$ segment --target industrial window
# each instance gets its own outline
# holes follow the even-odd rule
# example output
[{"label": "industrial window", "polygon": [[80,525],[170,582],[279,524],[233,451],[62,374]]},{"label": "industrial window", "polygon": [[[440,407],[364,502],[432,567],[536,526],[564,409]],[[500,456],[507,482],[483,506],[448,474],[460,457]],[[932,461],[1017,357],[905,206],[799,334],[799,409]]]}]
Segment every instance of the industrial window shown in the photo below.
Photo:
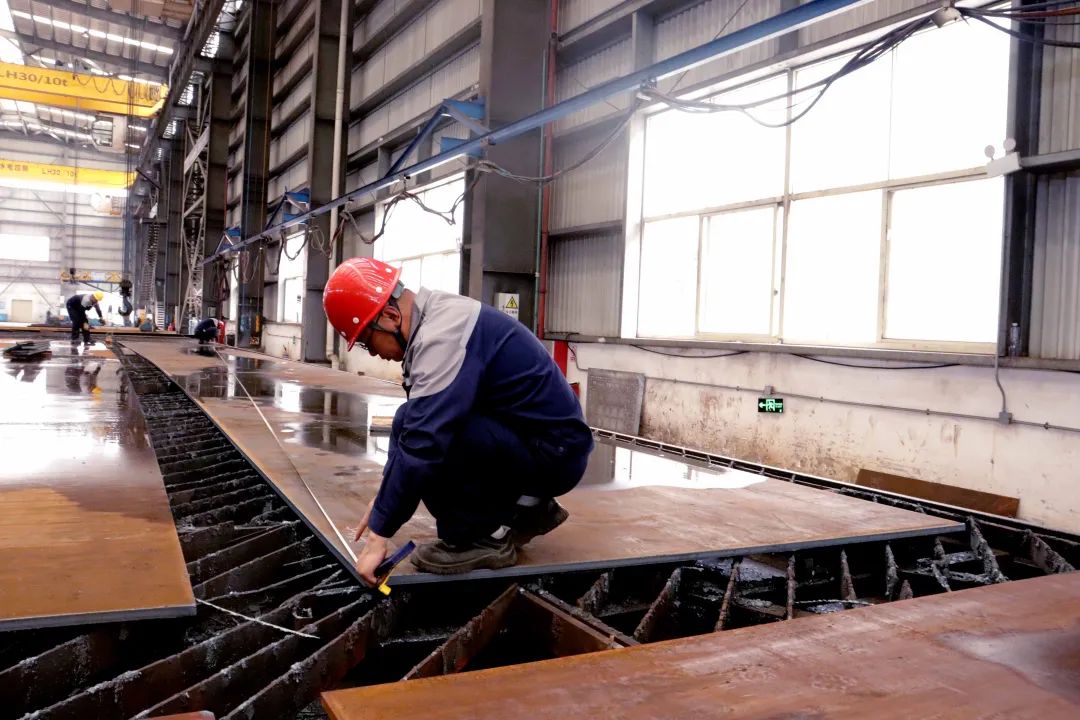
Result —
[{"label": "industrial window", "polygon": [[306,256],[307,249],[303,232],[293,235],[286,240],[280,256],[280,263],[278,267],[278,314],[279,322],[288,323],[300,323],[302,319],[302,307],[305,290]]},{"label": "industrial window", "polygon": [[[667,108],[644,118],[640,218],[640,235],[628,243],[629,276],[639,280],[627,286],[627,336],[938,349],[986,349],[996,339],[1004,192],[1001,178],[986,178],[984,147],[1000,146],[1006,135],[1009,38],[979,24],[956,23],[915,36],[881,59],[836,81],[806,116],[781,129],[762,125],[780,123],[804,109],[813,91],[759,105],[751,111],[758,121],[739,112],[689,113]],[[807,87],[836,71],[850,57],[845,55],[799,67],[709,99],[719,103],[744,103],[782,95],[789,88]],[[941,69],[954,67],[960,75],[952,77]]]},{"label": "industrial window", "polygon": [[0,259],[22,261],[49,262],[50,241],[49,236],[0,233]]},{"label": "industrial window", "polygon": [[419,203],[409,199],[381,204],[376,217],[376,227],[380,227],[385,215],[385,231],[374,247],[374,257],[402,269],[402,282],[411,289],[424,288],[459,293],[463,204],[458,203],[453,216],[454,223],[450,223],[448,214],[465,188],[464,176],[459,175],[450,180],[413,192],[424,205],[435,213],[425,210]]}]

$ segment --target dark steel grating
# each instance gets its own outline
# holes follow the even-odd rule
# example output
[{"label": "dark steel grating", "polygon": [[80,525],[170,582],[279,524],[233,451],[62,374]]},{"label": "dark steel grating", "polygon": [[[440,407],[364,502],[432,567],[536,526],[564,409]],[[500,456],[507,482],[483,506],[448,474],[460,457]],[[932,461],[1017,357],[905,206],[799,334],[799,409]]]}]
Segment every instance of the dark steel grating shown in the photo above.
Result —
[{"label": "dark steel grating", "polygon": [[[855,543],[814,550],[539,575],[514,579],[489,578],[400,588],[387,600],[361,587],[189,398],[161,372],[137,355],[121,354],[122,363],[138,397],[160,463],[196,596],[222,609],[201,605],[195,618],[8,633],[0,636],[0,717],[105,718],[210,710],[220,718],[324,718],[316,699],[319,691],[491,667],[792,619],[1073,569],[1078,561],[1078,538],[1002,519],[961,513],[956,510],[624,436],[615,440],[707,464],[721,464],[965,521],[967,532],[886,542]],[[225,610],[260,619],[264,624],[229,615]],[[279,628],[301,631],[318,639],[289,634]]]},{"label": "dark steel grating", "polygon": [[[98,625],[46,631],[21,631],[0,635],[0,717],[95,718],[150,716],[200,709],[212,710],[219,718],[289,717],[315,698],[319,689],[343,676],[362,656],[370,636],[392,607],[358,585],[198,408],[154,367],[135,355],[120,355],[123,367],[137,395],[160,466],[195,594],[200,603],[194,618]],[[279,629],[300,631],[309,638]]]}]

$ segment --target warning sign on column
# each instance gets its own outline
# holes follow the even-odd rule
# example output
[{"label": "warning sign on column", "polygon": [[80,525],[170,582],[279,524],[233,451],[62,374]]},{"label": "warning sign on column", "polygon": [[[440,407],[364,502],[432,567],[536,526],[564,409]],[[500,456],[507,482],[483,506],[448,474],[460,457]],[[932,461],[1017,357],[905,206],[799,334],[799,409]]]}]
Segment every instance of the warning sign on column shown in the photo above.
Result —
[{"label": "warning sign on column", "polygon": [[496,293],[496,307],[502,312],[516,319],[519,319],[519,294],[515,293]]}]

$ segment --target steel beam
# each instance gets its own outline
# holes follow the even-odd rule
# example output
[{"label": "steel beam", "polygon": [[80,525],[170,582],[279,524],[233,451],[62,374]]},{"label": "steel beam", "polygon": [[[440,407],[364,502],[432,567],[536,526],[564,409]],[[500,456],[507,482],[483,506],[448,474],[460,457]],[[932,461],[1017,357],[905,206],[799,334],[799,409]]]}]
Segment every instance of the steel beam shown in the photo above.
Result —
[{"label": "steel beam", "polygon": [[[118,56],[39,37],[35,34],[29,34],[15,30],[14,34],[19,38],[20,42],[55,52],[59,52],[93,61],[116,73],[128,73],[132,71],[131,60],[122,55]],[[159,81],[165,81],[167,76],[166,69],[162,67],[140,63],[136,74],[149,77]],[[133,47],[132,52],[138,52]]]},{"label": "steel beam", "polygon": [[342,195],[332,201],[255,235],[247,235],[229,251],[235,251],[260,240],[278,235],[282,230],[346,205],[353,200],[394,185],[410,177],[472,153],[480,152],[595,104],[613,95],[634,90],[649,83],[809,25],[864,3],[869,0],[811,0],[804,4],[763,21],[736,31],[627,75],[611,80],[574,97],[529,115],[404,169],[392,176],[383,178]]},{"label": "steel beam", "polygon": [[[315,4],[314,17],[315,46],[312,61],[312,90],[310,98],[311,131],[307,153],[308,184],[311,206],[322,205],[333,199],[335,189],[344,188],[347,157],[347,124],[348,92],[351,76],[352,0],[326,0]],[[302,303],[301,360],[308,362],[326,362],[327,324],[322,305],[322,293],[328,279],[330,259],[319,248],[330,248],[334,230],[330,215],[321,215],[309,221],[306,254],[305,292]],[[344,44],[343,97],[338,97],[339,71],[342,45]],[[339,122],[340,137],[335,132],[335,125]]]},{"label": "steel beam", "polygon": [[106,8],[100,8],[75,0],[37,0],[41,4],[59,10],[76,13],[105,22],[124,26],[133,29],[139,29],[168,39],[175,42],[182,40],[185,28],[166,25],[160,21],[141,15],[134,15]]},{"label": "steel beam", "polygon": [[183,94],[194,69],[202,64],[201,52],[211,33],[217,25],[217,19],[224,5],[224,0],[207,0],[196,15],[186,35],[187,41],[175,50],[168,74],[168,93],[160,113],[148,131],[144,148],[136,168],[146,169],[151,162],[153,154],[171,121],[176,115],[178,101]]}]

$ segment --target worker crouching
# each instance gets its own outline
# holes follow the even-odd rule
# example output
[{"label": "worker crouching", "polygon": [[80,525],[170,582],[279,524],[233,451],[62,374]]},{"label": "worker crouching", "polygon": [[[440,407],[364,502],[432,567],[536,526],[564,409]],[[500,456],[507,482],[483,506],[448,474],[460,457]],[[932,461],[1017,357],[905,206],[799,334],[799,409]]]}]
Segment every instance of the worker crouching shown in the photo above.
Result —
[{"label": "worker crouching", "polygon": [[218,340],[221,331],[224,323],[212,317],[207,317],[196,324],[192,331],[192,337],[198,340],[200,345],[205,345]]},{"label": "worker crouching", "polygon": [[420,288],[414,293],[400,283],[400,269],[369,258],[347,260],[334,271],[325,288],[323,302],[330,323],[348,342],[388,361],[401,361],[407,400],[398,410],[393,421],[388,458],[379,491],[359,524],[356,539],[368,530],[368,538],[356,562],[360,575],[374,585],[374,570],[387,555],[387,542],[414,513],[422,500],[436,522],[439,541],[419,546],[411,561],[421,571],[445,574],[506,567],[516,563],[518,548],[564,523],[569,514],[553,499],[572,490],[582,478],[593,442],[576,397],[543,345],[521,323],[475,300],[454,294]]}]

